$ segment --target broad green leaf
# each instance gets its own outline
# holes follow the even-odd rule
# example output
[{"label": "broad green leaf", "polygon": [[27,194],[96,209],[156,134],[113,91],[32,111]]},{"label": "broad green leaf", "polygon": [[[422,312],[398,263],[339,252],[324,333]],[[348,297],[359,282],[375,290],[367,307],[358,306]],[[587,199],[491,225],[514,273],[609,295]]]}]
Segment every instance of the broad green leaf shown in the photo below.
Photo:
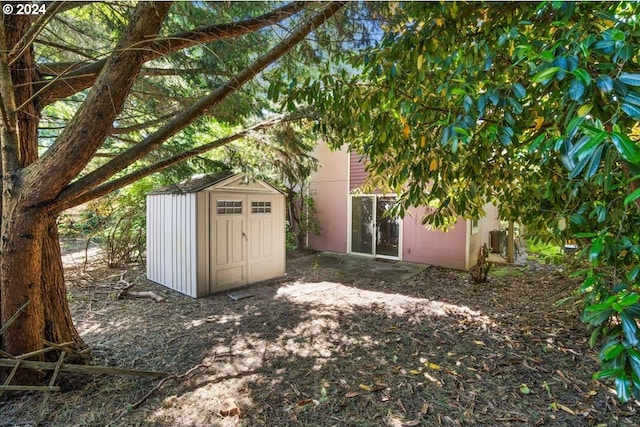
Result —
[{"label": "broad green leaf", "polygon": [[569,95],[572,100],[577,101],[581,99],[585,92],[586,87],[585,86],[579,79],[576,78],[572,80],[569,90]]},{"label": "broad green leaf", "polygon": [[606,310],[596,311],[585,311],[581,314],[580,319],[583,322],[588,325],[595,326],[599,326],[604,324],[614,312],[610,309]]},{"label": "broad green leaf", "polygon": [[637,346],[640,342],[638,338],[638,327],[636,322],[634,318],[628,315],[624,311],[620,314],[622,327],[627,342],[632,346]]},{"label": "broad green leaf", "polygon": [[635,190],[624,199],[624,205],[626,206],[631,203],[640,198],[640,188],[638,188]]},{"label": "broad green leaf", "polygon": [[595,43],[593,47],[596,49],[602,50],[604,53],[609,54],[613,53],[614,48],[615,44],[615,41],[611,40],[603,40]]},{"label": "broad green leaf", "polygon": [[635,304],[640,300],[640,296],[639,295],[635,293],[630,293],[632,294],[625,295],[621,301],[620,300],[620,305],[624,307],[627,307]]},{"label": "broad green leaf", "polygon": [[528,150],[531,154],[532,153],[537,150],[540,145],[544,140],[546,136],[543,132],[542,134],[538,135],[529,145]]},{"label": "broad green leaf", "polygon": [[587,103],[589,104],[585,104],[580,107],[577,112],[578,117],[583,117],[585,116],[592,110],[593,106],[591,103]]},{"label": "broad green leaf", "polygon": [[613,87],[613,81],[610,76],[606,75],[601,76],[597,77],[596,82],[596,86],[603,92],[608,93],[612,91]]},{"label": "broad green leaf", "polygon": [[516,98],[521,99],[525,97],[526,95],[526,90],[524,86],[523,85],[519,83],[515,83],[512,88],[513,92],[516,97]]},{"label": "broad green leaf", "polygon": [[595,239],[592,243],[589,253],[589,261],[592,262],[596,261],[600,255],[603,249],[603,240],[600,236],[600,238]]},{"label": "broad green leaf", "polygon": [[592,377],[595,380],[617,377],[619,375],[624,372],[622,369],[605,369],[607,370],[602,370],[595,373]]},{"label": "broad green leaf", "polygon": [[561,68],[556,66],[557,67],[550,67],[545,69],[533,76],[532,81],[532,82],[536,83],[540,83],[552,78],[557,72],[561,70]]},{"label": "broad green leaf", "polygon": [[575,237],[584,238],[592,238],[597,236],[598,235],[597,233],[589,232],[582,232],[578,233],[575,233],[574,235]]},{"label": "broad green leaf", "polygon": [[631,367],[634,374],[637,378],[640,378],[640,353],[637,349],[632,348],[627,349],[627,350]]},{"label": "broad green leaf", "polygon": [[576,69],[572,71],[572,72],[577,79],[586,87],[590,86],[591,82],[591,78],[589,74],[585,69],[581,68],[576,68]]},{"label": "broad green leaf", "polygon": [[617,132],[613,132],[611,136],[612,141],[616,148],[623,158],[631,163],[636,164],[640,164],[640,150],[634,141],[633,141],[626,135]]},{"label": "broad green leaf", "polygon": [[630,398],[630,382],[626,374],[623,371],[619,376],[615,378],[616,389],[616,393],[618,398],[621,402],[627,402]]},{"label": "broad green leaf", "polygon": [[608,341],[599,353],[599,358],[606,361],[611,360],[615,358],[623,352],[625,348],[620,342],[616,341]]},{"label": "broad green leaf", "polygon": [[622,72],[618,78],[619,80],[627,85],[636,87],[640,87],[640,74],[634,74],[626,73]]},{"label": "broad green leaf", "polygon": [[633,119],[636,120],[640,120],[640,107],[626,103],[622,103],[621,105],[621,109],[629,116]]},{"label": "broad green leaf", "polygon": [[600,326],[593,330],[590,336],[589,342],[590,348],[594,348],[598,337],[601,333],[602,331],[602,327]]},{"label": "broad green leaf", "polygon": [[578,176],[582,171],[590,160],[590,156],[585,156],[577,162],[573,168],[570,173],[569,178],[572,179]]},{"label": "broad green leaf", "polygon": [[517,100],[513,98],[508,98],[508,101],[514,113],[519,115],[522,114],[523,110],[523,106]]},{"label": "broad green leaf", "polygon": [[592,154],[600,145],[605,139],[608,134],[604,131],[600,131],[599,133],[587,139],[582,143],[576,145],[573,149],[571,154],[576,156],[580,158],[581,157],[586,155],[588,156]]},{"label": "broad green leaf", "polygon": [[599,167],[601,159],[602,154],[604,149],[604,145],[599,145],[591,157],[590,163],[585,178],[589,179],[595,175]]},{"label": "broad green leaf", "polygon": [[463,108],[466,114],[467,113],[468,114],[470,110],[474,103],[472,98],[468,95],[465,95],[463,102]]},{"label": "broad green leaf", "polygon": [[617,79],[616,78],[613,82],[614,89],[617,94],[624,97],[628,95],[629,91],[629,90],[628,86]]},{"label": "broad green leaf", "polygon": [[632,92],[630,91],[622,98],[624,102],[637,106],[640,106],[640,95],[636,92]]}]

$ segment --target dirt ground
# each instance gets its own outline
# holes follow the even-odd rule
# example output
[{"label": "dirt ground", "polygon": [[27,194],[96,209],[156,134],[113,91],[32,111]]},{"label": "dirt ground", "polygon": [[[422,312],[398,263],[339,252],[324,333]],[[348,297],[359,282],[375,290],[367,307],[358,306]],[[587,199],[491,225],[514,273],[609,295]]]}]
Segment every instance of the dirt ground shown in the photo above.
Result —
[{"label": "dirt ground", "polygon": [[529,263],[523,266],[495,268],[487,284],[470,284],[468,273],[433,267],[377,261],[331,254],[312,254],[289,260],[286,279],[247,289],[252,296],[234,301],[226,293],[195,300],[145,280],[143,266],[127,265],[125,278],[140,291],[152,291],[165,298],[164,302],[132,298],[115,299],[122,269],[104,269],[95,250],[85,272],[81,252],[66,256],[70,300],[77,328],[93,350],[93,364],[165,372],[174,376],[167,379],[62,373],[58,383],[63,390],[47,396],[40,391],[0,397],[0,426],[32,426],[41,410],[43,426],[440,426],[619,426],[640,424],[640,406],[635,402],[621,406],[615,399],[611,384],[593,381],[590,376],[598,369],[596,353],[588,348],[589,333],[577,319],[578,309],[573,303],[555,304],[569,295],[574,285],[556,268]]}]

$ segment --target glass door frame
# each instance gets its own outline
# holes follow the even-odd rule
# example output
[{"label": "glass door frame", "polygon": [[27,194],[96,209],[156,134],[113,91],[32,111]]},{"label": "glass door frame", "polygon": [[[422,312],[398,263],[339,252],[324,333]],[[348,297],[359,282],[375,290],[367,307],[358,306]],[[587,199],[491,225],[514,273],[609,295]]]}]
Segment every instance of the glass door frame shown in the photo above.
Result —
[{"label": "glass door frame", "polygon": [[[377,208],[378,198],[385,197],[398,197],[394,194],[352,194],[350,193],[348,197],[348,228],[347,245],[348,253],[361,256],[392,260],[402,260],[403,221],[404,220],[398,217],[398,243],[397,247],[398,251],[398,256],[393,256],[380,254],[376,253],[377,243]],[[354,251],[352,249],[353,227],[353,199],[357,197],[366,197],[373,198],[373,220],[372,229],[373,231],[371,241],[372,253],[366,253]]]}]

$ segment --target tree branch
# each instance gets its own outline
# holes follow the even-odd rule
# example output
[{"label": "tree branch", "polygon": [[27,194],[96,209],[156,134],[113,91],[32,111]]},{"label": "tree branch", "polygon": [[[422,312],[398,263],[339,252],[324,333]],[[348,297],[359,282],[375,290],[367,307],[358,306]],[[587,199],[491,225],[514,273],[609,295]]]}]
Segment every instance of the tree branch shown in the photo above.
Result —
[{"label": "tree branch", "polygon": [[8,54],[9,65],[11,65],[16,61],[17,61],[22,54],[33,42],[38,35],[61,8],[64,2],[56,1],[51,4],[46,12],[37,19],[37,20],[29,29]]},{"label": "tree branch", "polygon": [[110,135],[127,134],[128,133],[145,129],[151,126],[154,126],[166,121],[171,117],[177,114],[172,112],[152,120],[142,123],[134,125],[121,127],[115,127],[110,130]]},{"label": "tree branch", "polygon": [[145,177],[164,170],[179,163],[225,145],[229,143],[247,136],[252,133],[268,128],[281,123],[297,120],[306,117],[306,112],[283,116],[278,116],[262,122],[223,138],[221,138],[193,149],[180,153],[149,166],[144,167],[131,173],[98,186],[73,199],[68,198],[60,202],[55,204],[54,209],[57,213],[65,210],[82,204],[107,194],[124,187]]},{"label": "tree branch", "polygon": [[[149,41],[141,47],[154,52],[146,61],[152,60],[195,45],[222,39],[237,37],[254,32],[290,17],[309,6],[309,2],[299,1],[281,7],[271,12],[262,15],[258,17],[232,23],[214,25],[180,33],[165,38]],[[78,67],[74,66],[66,67],[70,70],[59,75],[60,79],[54,83],[46,82],[40,83],[36,89],[41,92],[41,99],[42,105],[47,105],[85,89],[91,86],[104,66],[106,60],[100,60]],[[58,68],[55,64],[48,64],[49,73]]]},{"label": "tree branch", "polygon": [[63,204],[79,198],[85,193],[106,181],[117,173],[154,150],[167,140],[185,128],[207,111],[238,90],[244,84],[288,52],[311,32],[326,21],[344,6],[344,2],[332,2],[303,24],[290,35],[268,52],[250,64],[233,78],[217,88],[213,92],[179,114],[164,126],[133,147],[125,151],[109,162],[71,184],[59,194],[57,202]]},{"label": "tree branch", "polygon": [[167,2],[141,2],[136,8],[119,42],[82,106],[51,148],[46,151],[39,159],[23,170],[29,185],[25,186],[35,204],[45,203],[55,198],[64,187],[81,172],[101,145],[111,128],[114,121],[119,114],[140,69],[151,53],[145,49],[131,49],[135,46],[157,36],[171,3]]}]

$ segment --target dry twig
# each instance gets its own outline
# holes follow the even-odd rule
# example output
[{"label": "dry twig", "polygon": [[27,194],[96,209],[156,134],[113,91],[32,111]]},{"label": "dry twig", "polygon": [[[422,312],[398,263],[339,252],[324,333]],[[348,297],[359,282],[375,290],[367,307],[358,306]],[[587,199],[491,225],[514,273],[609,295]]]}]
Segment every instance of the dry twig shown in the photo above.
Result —
[{"label": "dry twig", "polygon": [[189,377],[192,373],[198,369],[203,368],[207,368],[210,366],[206,364],[199,364],[182,374],[178,375],[171,375],[167,377],[162,379],[159,383],[148,392],[139,400],[131,406],[131,409],[135,409],[147,400],[152,394],[158,390],[169,380],[180,380]]}]

